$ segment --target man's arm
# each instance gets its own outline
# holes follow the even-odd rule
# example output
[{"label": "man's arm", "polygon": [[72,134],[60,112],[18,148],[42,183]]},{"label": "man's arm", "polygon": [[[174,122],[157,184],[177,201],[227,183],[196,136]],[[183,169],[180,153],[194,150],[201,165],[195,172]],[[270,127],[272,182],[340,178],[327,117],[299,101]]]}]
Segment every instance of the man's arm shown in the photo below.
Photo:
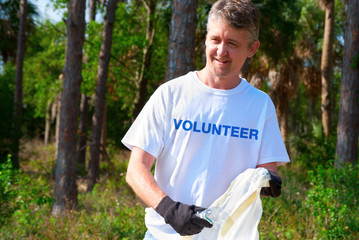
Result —
[{"label": "man's arm", "polygon": [[258,168],[261,167],[265,168],[269,171],[271,179],[272,180],[269,180],[270,187],[263,187],[261,190],[261,195],[264,196],[278,197],[281,193],[281,189],[282,181],[278,173],[277,163],[275,162],[270,162],[272,163],[268,163],[255,166]]},{"label": "man's arm", "polygon": [[277,163],[275,162],[271,162],[269,163],[261,164],[256,166],[256,168],[261,168],[259,167],[266,168],[268,170],[274,171],[278,176],[278,172]]},{"label": "man's arm", "polygon": [[151,168],[154,163],[155,157],[143,150],[137,147],[134,147],[131,154],[130,160],[128,166],[126,178],[127,183],[131,186],[135,193],[149,206],[155,209],[159,203],[166,195],[159,187],[151,172]]},{"label": "man's arm", "polygon": [[164,218],[165,222],[169,224],[182,236],[197,234],[205,227],[212,227],[212,225],[206,220],[200,218],[195,214],[204,210],[204,208],[201,208],[194,205],[189,205],[174,201],[161,190],[151,172],[151,168],[154,162],[155,157],[141,149],[136,147],[134,147],[132,151],[127,171],[126,180],[135,192],[146,204],[154,209]]}]

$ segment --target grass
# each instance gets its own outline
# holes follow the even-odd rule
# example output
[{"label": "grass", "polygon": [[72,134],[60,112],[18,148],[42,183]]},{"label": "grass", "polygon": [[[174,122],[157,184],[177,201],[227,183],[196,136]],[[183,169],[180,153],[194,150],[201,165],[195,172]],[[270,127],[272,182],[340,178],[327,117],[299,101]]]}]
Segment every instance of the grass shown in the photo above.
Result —
[{"label": "grass", "polygon": [[[135,195],[125,181],[125,172],[127,167],[128,151],[120,151],[113,154],[112,158],[116,168],[115,175],[111,176],[107,173],[108,165],[101,163],[101,179],[90,194],[86,192],[86,182],[84,177],[77,179],[79,193],[78,197],[79,207],[78,211],[68,211],[62,216],[57,218],[50,215],[54,187],[53,168],[55,161],[55,149],[54,145],[45,146],[38,140],[26,143],[21,155],[21,171],[17,177],[22,182],[16,182],[15,187],[23,190],[18,193],[16,199],[12,199],[13,205],[17,205],[12,217],[7,219],[6,223],[0,227],[0,239],[142,239],[146,230],[144,223],[144,204]],[[42,204],[40,199],[46,199]],[[18,201],[23,198],[23,202]],[[30,189],[25,190],[26,186]]]},{"label": "grass", "polygon": [[[77,183],[79,192],[79,211],[69,211],[60,217],[54,217],[50,214],[52,202],[54,183],[53,172],[55,149],[54,145],[45,146],[38,140],[26,142],[21,153],[21,171],[11,176],[11,185],[5,185],[9,179],[10,173],[0,169],[0,179],[7,190],[1,190],[5,193],[0,198],[1,208],[4,212],[0,218],[0,239],[142,239],[146,230],[144,223],[144,210],[145,206],[125,182],[125,175],[129,152],[121,150],[113,150],[109,152],[116,170],[114,175],[109,174],[109,165],[105,162],[101,163],[101,179],[90,194],[86,192],[86,180],[80,176]],[[314,168],[304,167],[303,162],[295,162],[280,168],[284,184],[282,195],[277,198],[262,198],[263,214],[259,225],[260,239],[359,239],[359,204],[357,199],[359,195],[359,166],[347,166],[337,170],[329,163],[324,166],[319,165]]]}]

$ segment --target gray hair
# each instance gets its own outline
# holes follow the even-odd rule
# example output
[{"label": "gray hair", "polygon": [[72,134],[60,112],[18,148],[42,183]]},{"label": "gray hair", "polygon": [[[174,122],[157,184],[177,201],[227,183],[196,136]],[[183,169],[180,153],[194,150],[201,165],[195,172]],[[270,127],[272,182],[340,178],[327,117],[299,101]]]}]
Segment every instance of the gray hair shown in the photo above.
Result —
[{"label": "gray hair", "polygon": [[226,22],[232,27],[236,29],[246,29],[249,33],[248,39],[250,46],[254,41],[258,40],[259,34],[259,13],[255,5],[249,0],[219,0],[214,3],[209,13],[207,27],[211,20],[216,19],[220,19]]}]

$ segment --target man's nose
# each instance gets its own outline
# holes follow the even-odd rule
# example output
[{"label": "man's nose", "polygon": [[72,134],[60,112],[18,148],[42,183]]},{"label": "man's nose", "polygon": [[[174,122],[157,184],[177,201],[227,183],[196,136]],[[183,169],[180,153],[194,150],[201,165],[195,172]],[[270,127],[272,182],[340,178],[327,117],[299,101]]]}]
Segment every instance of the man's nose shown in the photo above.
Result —
[{"label": "man's nose", "polygon": [[219,56],[223,56],[227,54],[227,48],[226,44],[222,42],[223,43],[218,44],[217,49],[217,55]]}]

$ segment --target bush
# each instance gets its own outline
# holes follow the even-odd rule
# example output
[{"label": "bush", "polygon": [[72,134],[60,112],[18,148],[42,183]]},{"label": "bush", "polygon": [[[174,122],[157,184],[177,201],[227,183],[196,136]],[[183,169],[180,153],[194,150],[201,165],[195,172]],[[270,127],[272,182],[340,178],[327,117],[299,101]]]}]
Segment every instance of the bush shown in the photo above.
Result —
[{"label": "bush", "polygon": [[6,220],[4,214],[0,213],[0,218],[5,220],[0,223],[0,239],[142,239],[146,230],[144,222],[144,206],[124,180],[128,156],[127,152],[119,154],[108,152],[117,155],[112,157],[118,160],[113,163],[115,164],[114,175],[110,175],[105,171],[108,167],[106,163],[102,163],[102,177],[91,193],[84,192],[83,186],[87,180],[78,178],[79,193],[78,198],[79,206],[77,211],[67,211],[62,215],[58,217],[51,216],[51,211],[54,182],[50,175],[52,162],[47,158],[53,155],[54,149],[39,143],[27,145],[29,153],[23,153],[28,159],[22,161],[22,168],[29,172],[12,170],[10,158],[7,165],[1,165],[0,181],[1,195],[1,210],[7,210]]},{"label": "bush", "polygon": [[263,215],[259,225],[260,239],[321,239],[345,239],[349,240],[359,239],[359,205],[358,201],[359,191],[359,166],[346,165],[339,169],[334,167],[334,163],[330,162],[325,165],[320,165],[314,170],[307,170],[299,167],[294,163],[281,169],[281,174],[283,181],[282,195],[277,198],[262,198],[263,210]]},{"label": "bush", "polygon": [[337,169],[334,165],[335,151],[336,136],[334,135],[328,138],[325,137],[319,124],[313,124],[313,128],[311,132],[306,134],[295,136],[291,136],[292,150],[292,162],[284,167],[280,168],[283,184],[282,195],[278,198],[263,198],[263,215],[259,227],[261,239],[359,239],[359,205],[357,199],[359,195],[359,167],[350,165],[343,166]]},{"label": "bush", "polygon": [[315,237],[319,239],[358,239],[359,223],[359,217],[357,213],[359,212],[359,206],[357,197],[359,196],[359,167],[350,165],[345,166],[339,169],[334,167],[333,164],[329,163],[324,168],[321,164],[316,171],[309,171],[309,175],[310,183],[312,188],[307,193],[307,198],[304,203],[307,213],[310,216],[312,229]]},{"label": "bush", "polygon": [[0,232],[0,238],[2,238],[3,230],[6,225],[11,229],[15,226],[11,222],[16,219],[16,228],[18,228],[20,233],[27,231],[27,229],[33,229],[33,226],[38,226],[42,221],[36,222],[36,218],[37,210],[43,205],[48,205],[54,201],[49,195],[49,187],[42,177],[34,179],[29,175],[13,168],[9,155],[7,162],[0,164],[0,202],[1,206],[0,211],[0,225],[1,223]]},{"label": "bush", "polygon": [[11,202],[15,199],[16,195],[12,189],[12,183],[14,175],[14,172],[12,164],[10,154],[7,159],[4,163],[0,163],[0,225],[4,225],[7,219],[11,216],[14,211],[14,207],[11,206]]},{"label": "bush", "polygon": [[[78,211],[69,211],[59,217],[53,217],[50,213],[51,208],[54,182],[50,174],[52,162],[48,158],[53,155],[54,148],[45,147],[38,143],[27,147],[32,151],[22,156],[28,156],[28,164],[23,160],[21,166],[29,172],[13,171],[10,159],[5,164],[0,165],[0,195],[1,211],[7,210],[7,214],[0,214],[0,239],[142,239],[146,230],[144,222],[144,205],[135,195],[124,179],[129,155],[127,151],[123,152],[109,151],[115,165],[114,174],[109,174],[107,162],[101,162],[102,175],[100,180],[91,193],[86,193],[83,187],[87,179],[78,179],[79,192],[78,199],[79,204]],[[291,163],[279,169],[283,180],[282,196],[275,198],[262,198],[263,208],[263,215],[259,225],[260,239],[299,239],[359,239],[359,206],[357,196],[359,196],[359,166],[344,166],[340,169],[335,168],[332,162],[324,164],[317,164],[312,168],[305,168],[303,162],[298,163],[294,157]],[[312,154],[307,155],[309,159],[315,159],[321,162],[328,161],[325,155],[319,155],[324,146],[317,145],[318,152],[314,153],[314,144]]]},{"label": "bush", "polygon": [[[109,179],[103,179],[95,187],[91,193],[82,192],[78,195],[79,205],[78,211],[65,211],[61,216],[55,217],[50,214],[52,199],[48,198],[43,194],[37,191],[37,187],[38,183],[28,183],[28,188],[21,191],[31,193],[28,197],[23,196],[18,198],[23,199],[25,204],[14,212],[11,218],[6,226],[0,227],[0,239],[142,239],[146,230],[144,223],[144,210],[142,205],[138,204],[138,200],[130,190],[124,185],[122,180],[120,180],[120,185],[113,185]],[[46,192],[52,192],[46,186]],[[36,193],[34,197],[31,192]]]},{"label": "bush", "polygon": [[292,143],[294,150],[293,152],[295,157],[292,160],[305,169],[316,169],[320,165],[324,165],[331,159],[335,159],[336,141],[336,135],[331,135],[328,139],[324,134],[321,127],[319,127],[314,124],[313,131],[309,133],[300,135],[294,135],[290,136],[290,142]]}]

